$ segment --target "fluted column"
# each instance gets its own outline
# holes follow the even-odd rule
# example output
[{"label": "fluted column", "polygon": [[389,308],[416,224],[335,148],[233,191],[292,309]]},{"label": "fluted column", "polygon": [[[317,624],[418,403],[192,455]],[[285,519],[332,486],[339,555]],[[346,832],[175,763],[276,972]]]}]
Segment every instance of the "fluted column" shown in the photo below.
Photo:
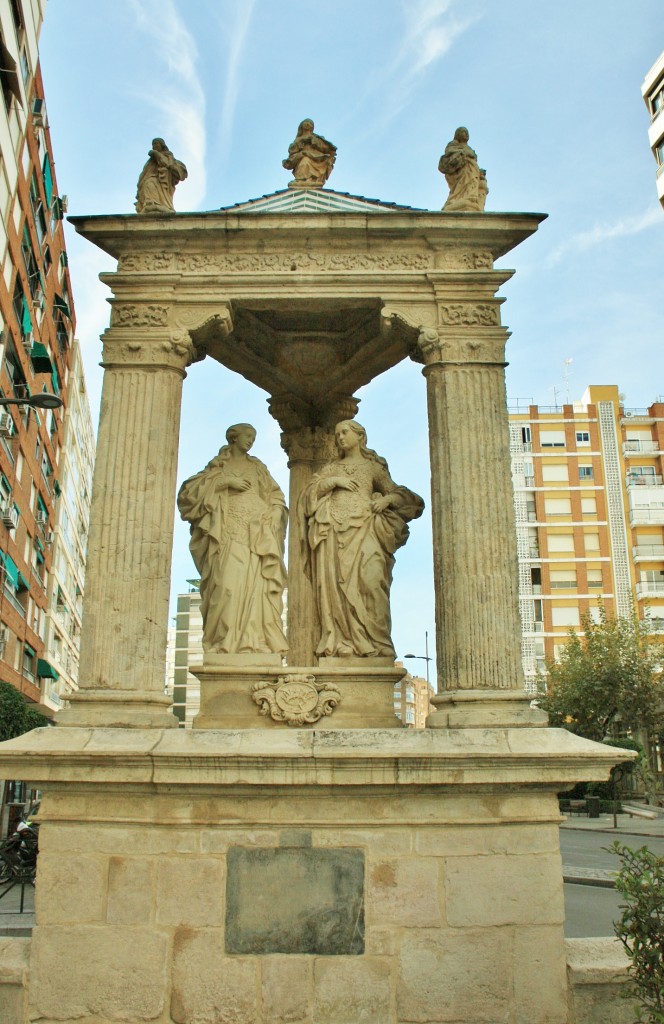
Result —
[{"label": "fluted column", "polygon": [[112,327],[104,334],[104,378],[90,518],[78,693],[73,695],[71,708],[58,717],[62,725],[138,726],[177,726],[164,690],[164,676],[182,382],[194,349],[187,333],[145,323],[145,317],[124,323],[116,308]]},{"label": "fluted column", "polygon": [[315,473],[336,455],[334,428],[337,422],[357,415],[358,400],[348,397],[325,409],[323,417],[324,425],[304,425],[286,399],[273,398],[270,402],[270,411],[283,428],[281,443],[288,457],[289,479],[288,604],[288,665],[293,666],[311,666],[316,663],[315,650],[319,640],[320,629],[310,574],[307,567],[307,547],[306,526],[302,505],[302,495]]},{"label": "fluted column", "polygon": [[477,303],[461,302],[438,306],[439,327],[422,329],[419,340],[427,386],[431,469],[438,678],[437,714],[430,716],[430,726],[534,724],[523,688],[520,646],[521,629],[518,602],[518,571],[509,450],[509,427],[505,388],[504,355],[507,332],[500,326],[498,301]]}]

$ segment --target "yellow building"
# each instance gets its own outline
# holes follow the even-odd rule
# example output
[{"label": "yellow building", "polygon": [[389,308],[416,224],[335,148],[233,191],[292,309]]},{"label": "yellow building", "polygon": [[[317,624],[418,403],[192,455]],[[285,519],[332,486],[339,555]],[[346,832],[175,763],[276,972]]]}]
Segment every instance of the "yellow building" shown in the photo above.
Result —
[{"label": "yellow building", "polygon": [[562,649],[570,627],[579,627],[584,612],[596,619],[601,601],[609,614],[628,615],[634,604],[640,617],[650,616],[654,631],[664,633],[664,496],[662,459],[664,455],[664,399],[655,401],[648,409],[624,409],[617,386],[589,386],[581,401],[552,408],[519,405],[510,410],[510,430],[519,563],[519,585],[523,632],[523,658],[527,684],[534,687],[536,674]]},{"label": "yellow building", "polygon": [[650,117],[648,136],[650,146],[657,165],[657,193],[660,202],[664,208],[664,52],[662,52],[645,77],[642,87],[642,95]]}]

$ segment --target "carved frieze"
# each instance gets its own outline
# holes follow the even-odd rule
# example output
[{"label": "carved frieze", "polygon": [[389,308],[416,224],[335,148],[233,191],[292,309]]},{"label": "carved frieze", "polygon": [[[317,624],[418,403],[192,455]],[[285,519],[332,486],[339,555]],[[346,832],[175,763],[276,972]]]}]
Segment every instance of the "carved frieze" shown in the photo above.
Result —
[{"label": "carved frieze", "polygon": [[500,324],[499,306],[487,303],[451,303],[438,306],[439,322],[443,326],[466,327],[492,327]]},{"label": "carved frieze", "polygon": [[285,431],[281,434],[281,443],[282,447],[289,457],[289,464],[296,462],[309,462],[318,464],[329,461],[337,455],[335,441],[332,431],[319,427],[312,428],[306,427],[300,429]]},{"label": "carved frieze", "polygon": [[147,253],[128,253],[120,256],[118,268],[120,272],[168,272],[174,269],[176,257],[176,253],[149,252]]},{"label": "carved frieze", "polygon": [[331,684],[317,681],[314,675],[301,673],[279,676],[276,681],[262,681],[252,686],[252,698],[259,707],[259,714],[271,717],[274,721],[283,722],[290,726],[301,726],[305,724],[312,724],[331,714],[342,699],[340,691]]},{"label": "carved frieze", "polygon": [[[249,273],[264,272],[289,273],[295,271],[318,272],[373,271],[385,272],[422,271],[432,268],[432,256],[427,253],[332,253],[293,252],[289,253],[215,253],[179,254],[176,259],[177,271],[188,273]],[[138,262],[134,262],[129,269],[157,270],[156,266],[141,264],[150,257],[141,255],[133,258]],[[170,265],[162,269],[171,269]]]},{"label": "carved frieze", "polygon": [[436,252],[435,263],[437,269],[452,270],[462,270],[469,271],[481,269],[491,269],[493,265],[493,255],[488,251],[471,251],[456,249],[448,249]]},{"label": "carved frieze", "polygon": [[111,320],[111,327],[162,327],[167,325],[169,310],[167,306],[151,303],[145,304],[115,302],[112,309]]},{"label": "carved frieze", "polygon": [[388,330],[394,319],[399,320],[418,331],[423,327],[435,326],[437,322],[437,306],[432,302],[413,303],[403,302],[388,302],[381,310],[381,326],[383,331]]}]

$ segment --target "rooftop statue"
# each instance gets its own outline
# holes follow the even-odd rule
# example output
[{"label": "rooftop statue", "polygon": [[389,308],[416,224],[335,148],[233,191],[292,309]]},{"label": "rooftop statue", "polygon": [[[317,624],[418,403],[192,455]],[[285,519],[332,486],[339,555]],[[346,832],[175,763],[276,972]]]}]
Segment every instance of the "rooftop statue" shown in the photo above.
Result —
[{"label": "rooftop statue", "polygon": [[339,457],[325,466],[314,477],[304,493],[304,513],[307,519],[310,566],[321,627],[321,637],[315,653],[320,656],[394,657],[389,599],[395,551],[405,543],[409,534],[407,523],[423,514],[424,502],[419,496],[392,481],[385,459],[367,447],[366,431],[358,422],[342,421],[334,428]]},{"label": "rooftop statue", "polygon": [[248,454],[257,433],[249,423],[231,425],[226,432],[227,443],[203,470],[183,483],[178,495],[178,507],[182,518],[191,524],[190,550],[201,579],[200,585],[204,651],[229,654],[286,653],[287,645],[282,626],[283,593],[286,583],[286,572],[283,559],[287,514],[284,495],[262,462]]},{"label": "rooftop statue", "polygon": [[181,161],[177,160],[160,137],[153,140],[148,159],[139,177],[135,207],[138,214],[164,213],[174,212],[173,198],[176,185],[187,178],[187,168]]},{"label": "rooftop statue", "polygon": [[293,171],[293,179],[288,184],[288,188],[322,188],[332,172],[336,157],[336,147],[321,136],[314,133],[314,122],[310,119],[305,119],[299,125],[296,139],[289,147],[288,156],[282,163],[285,169]]},{"label": "rooftop statue", "polygon": [[459,127],[455,132],[453,140],[446,146],[444,154],[440,158],[438,169],[444,174],[450,191],[446,202],[443,207],[443,211],[452,212],[483,212],[488,192],[485,170],[479,168],[475,151],[468,145],[469,133],[466,127]]}]

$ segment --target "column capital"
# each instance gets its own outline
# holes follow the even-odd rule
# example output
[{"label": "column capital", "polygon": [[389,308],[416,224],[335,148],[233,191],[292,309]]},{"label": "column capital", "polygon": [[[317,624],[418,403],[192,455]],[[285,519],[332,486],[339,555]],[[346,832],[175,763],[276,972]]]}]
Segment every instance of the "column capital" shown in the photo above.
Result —
[{"label": "column capital", "polygon": [[296,463],[310,463],[315,466],[330,461],[337,455],[334,438],[329,429],[322,427],[300,427],[300,428],[281,432],[281,445],[288,456],[289,469]]},{"label": "column capital", "polygon": [[418,351],[412,358],[416,361],[424,363],[424,372],[436,365],[494,366],[503,368],[507,365],[505,361],[505,345],[509,334],[505,329],[500,327],[473,329],[448,329],[444,328],[423,328],[418,337]]},{"label": "column capital", "polygon": [[301,431],[311,430],[321,428],[328,432],[339,422],[346,419],[353,419],[357,414],[360,400],[351,395],[339,395],[331,394],[327,396],[324,407],[316,409],[315,420],[311,407],[300,401],[290,394],[272,396],[268,401],[270,414],[276,419],[283,431],[296,434]]},{"label": "column capital", "polygon": [[102,336],[104,345],[102,364],[105,368],[131,367],[172,369],[183,373],[188,365],[205,357],[206,353],[205,345],[193,340],[191,333],[212,324],[225,335],[230,334],[233,326],[229,303],[202,306],[165,303],[114,300],[111,318],[111,325]]}]

